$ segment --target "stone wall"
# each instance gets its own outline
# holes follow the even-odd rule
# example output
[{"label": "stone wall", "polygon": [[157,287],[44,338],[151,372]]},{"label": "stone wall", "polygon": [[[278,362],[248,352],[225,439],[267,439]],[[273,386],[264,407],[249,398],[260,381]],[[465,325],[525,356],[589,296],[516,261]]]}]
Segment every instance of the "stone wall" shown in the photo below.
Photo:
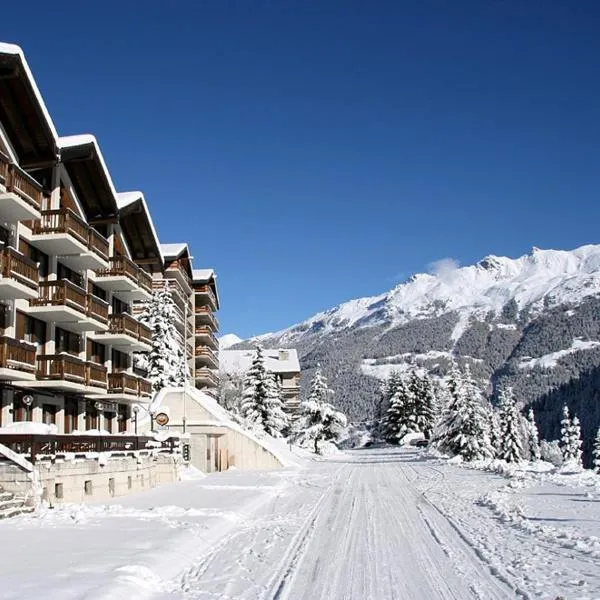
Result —
[{"label": "stone wall", "polygon": [[111,498],[149,489],[161,484],[177,481],[179,477],[180,456],[164,453],[140,452],[136,455],[111,455],[101,454],[93,458],[74,458],[69,460],[58,457],[55,461],[39,460],[36,464],[33,473],[29,473],[18,467],[9,463],[0,463],[0,486],[6,490],[27,498],[33,502],[40,498],[52,505],[64,502],[90,502],[105,501]]}]

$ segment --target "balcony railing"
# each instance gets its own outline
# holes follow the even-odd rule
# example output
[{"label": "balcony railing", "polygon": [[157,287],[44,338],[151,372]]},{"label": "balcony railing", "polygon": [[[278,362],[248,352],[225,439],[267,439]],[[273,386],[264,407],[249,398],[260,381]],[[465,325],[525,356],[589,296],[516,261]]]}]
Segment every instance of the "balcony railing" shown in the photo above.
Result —
[{"label": "balcony railing", "polygon": [[202,381],[207,382],[213,386],[218,386],[218,377],[211,369],[204,367],[202,368],[196,369],[195,380],[199,382]]},{"label": "balcony railing", "polygon": [[18,196],[28,204],[39,211],[42,200],[42,186],[34,179],[16,165],[11,163],[9,159],[4,154],[0,153],[0,181],[6,188],[8,192],[12,192]]},{"label": "balcony railing", "polygon": [[118,372],[108,374],[108,392],[116,394],[127,394],[142,397],[146,397],[152,395],[152,390],[151,383],[145,379],[126,372]]},{"label": "balcony railing", "polygon": [[203,345],[197,345],[195,349],[195,358],[206,358],[212,362],[213,364],[218,365],[218,357],[214,351],[208,347]]},{"label": "balcony railing", "polygon": [[186,290],[179,280],[174,278],[165,278],[165,279],[152,280],[152,289],[156,291],[167,289],[172,293],[175,301],[184,304],[190,300],[190,293]]},{"label": "balcony railing", "polygon": [[137,340],[150,344],[152,340],[152,334],[151,329],[127,313],[122,313],[118,314],[113,314],[109,316],[109,333],[116,334],[125,334]]},{"label": "balcony railing", "polygon": [[42,211],[40,220],[33,223],[33,234],[37,235],[48,234],[67,234],[71,236],[103,259],[108,261],[109,245],[108,240],[91,227],[71,209],[63,207],[63,208],[47,210]]},{"label": "balcony railing", "polygon": [[8,337],[4,336],[0,338],[0,367],[30,373],[34,373],[36,369],[36,346]]},{"label": "balcony railing", "polygon": [[0,254],[0,269],[2,277],[13,279],[32,289],[37,290],[39,282],[39,272],[36,263],[27,257],[11,247],[5,247]]},{"label": "balcony railing", "polygon": [[65,279],[39,282],[39,298],[30,300],[30,306],[34,307],[39,306],[59,306],[63,305],[74,309],[85,314],[87,311],[87,295],[85,290]]},{"label": "balcony railing", "polygon": [[57,455],[72,454],[84,456],[90,453],[105,452],[129,454],[141,451],[156,451],[172,453],[179,452],[180,442],[178,438],[168,438],[163,441],[158,441],[151,437],[120,435],[99,436],[81,435],[52,435],[18,434],[0,434],[0,443],[17,453],[27,455],[33,464],[38,459],[54,459]]},{"label": "balcony railing", "polygon": [[104,237],[92,227],[89,227],[88,234],[88,245],[89,249],[93,251],[106,261],[110,260],[109,259],[109,244],[108,240]]},{"label": "balcony railing", "polygon": [[212,325],[214,330],[218,330],[219,326],[218,321],[214,315],[212,310],[207,306],[195,306],[194,311],[198,321],[199,320],[206,321]]},{"label": "balcony railing", "polygon": [[86,371],[86,385],[92,387],[96,387],[104,389],[107,389],[108,385],[107,378],[107,368],[103,365],[89,361],[85,363]]},{"label": "balcony railing", "polygon": [[124,276],[128,278],[133,282],[146,291],[152,293],[152,277],[125,256],[114,256],[109,258],[109,267],[106,269],[99,269],[95,272],[97,277],[109,277]]},{"label": "balcony railing", "polygon": [[217,299],[215,294],[210,286],[204,284],[202,285],[195,285],[194,290],[195,294],[201,296],[207,296],[209,299],[212,305],[216,310],[217,306]]},{"label": "balcony railing", "polygon": [[209,326],[197,326],[195,329],[195,335],[205,340],[208,340],[208,342],[213,348],[218,348],[218,341],[212,330]]},{"label": "balcony railing", "polygon": [[37,374],[38,379],[45,380],[57,380],[85,384],[86,382],[86,363],[78,358],[67,354],[60,354],[56,355],[41,355],[37,357],[37,361],[38,365]]},{"label": "balcony railing", "polygon": [[87,294],[87,315],[91,318],[93,318],[105,324],[108,322],[108,310],[109,306],[107,302],[91,294]]}]

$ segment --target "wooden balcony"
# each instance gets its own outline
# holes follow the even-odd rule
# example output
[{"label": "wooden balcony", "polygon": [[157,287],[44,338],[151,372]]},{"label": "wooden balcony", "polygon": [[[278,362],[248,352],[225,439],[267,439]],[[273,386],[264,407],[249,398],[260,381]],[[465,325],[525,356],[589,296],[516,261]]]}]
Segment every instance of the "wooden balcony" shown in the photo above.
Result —
[{"label": "wooden balcony", "polygon": [[215,294],[210,286],[205,284],[200,285],[194,285],[195,303],[198,305],[205,305],[207,302],[209,307],[214,311],[218,309],[218,305],[217,298]]},{"label": "wooden balcony", "polygon": [[218,321],[214,315],[212,310],[207,306],[195,306],[194,311],[196,321],[196,325],[206,324],[210,325],[213,329],[213,331],[218,331],[219,327]]},{"label": "wooden balcony", "polygon": [[90,338],[101,343],[105,343],[110,344],[124,351],[149,351],[151,347],[151,330],[132,316],[126,313],[110,314],[108,320],[108,331],[91,333],[89,335]]},{"label": "wooden balcony", "polygon": [[196,326],[195,333],[196,341],[204,344],[209,346],[214,349],[218,349],[219,345],[218,341],[212,330],[212,328],[206,325],[202,326]]},{"label": "wooden balcony", "polygon": [[[63,353],[55,355],[41,355],[37,357],[37,379],[44,381],[51,381],[56,383],[58,387],[66,389],[72,389],[77,385],[81,390],[86,385],[87,375],[86,363],[78,358],[68,354]],[[75,384],[75,386],[70,386],[67,384]]]},{"label": "wooden balcony", "polygon": [[4,336],[0,338],[0,378],[3,380],[13,380],[34,379],[36,368],[36,346],[8,337]]},{"label": "wooden balcony", "polygon": [[108,329],[108,304],[102,300],[90,294],[80,287],[65,279],[51,281],[44,281],[39,284],[39,297],[29,301],[30,305],[29,313],[36,317],[49,322],[54,322],[62,327],[75,332],[88,331],[100,331]]},{"label": "wooden balcony", "polygon": [[195,376],[195,383],[197,388],[201,389],[204,387],[217,387],[219,380],[218,376],[212,369],[205,367],[200,368],[196,369]]},{"label": "wooden balcony", "polygon": [[88,453],[108,452],[127,455],[139,452],[155,452],[174,453],[179,452],[180,444],[179,438],[168,438],[161,442],[157,442],[154,438],[150,437],[127,435],[110,435],[102,436],[80,435],[0,434],[0,443],[16,453],[26,455],[32,464],[39,460],[52,460],[61,455],[69,454],[85,458]]},{"label": "wooden balcony", "polygon": [[40,219],[40,210],[42,198],[42,186],[25,172],[16,165],[11,163],[8,157],[0,152],[0,221],[13,222]]},{"label": "wooden balcony", "polygon": [[108,324],[108,311],[109,307],[108,303],[101,299],[91,294],[87,294],[87,316],[92,319],[99,321],[104,324]]},{"label": "wooden balcony", "polygon": [[115,256],[110,258],[108,268],[103,268],[95,270],[95,284],[108,291],[112,291],[116,296],[126,302],[144,300],[149,299],[153,288],[153,284],[151,276],[125,256]]},{"label": "wooden balcony", "polygon": [[39,274],[37,265],[30,259],[11,247],[4,247],[0,252],[0,299],[34,299],[38,297],[39,289]]},{"label": "wooden balcony", "polygon": [[57,209],[45,210],[41,212],[41,219],[33,223],[31,243],[49,255],[59,255],[64,264],[75,269],[96,269],[106,267],[109,247],[108,241],[89,225],[72,210],[64,207]]},{"label": "wooden balcony", "polygon": [[155,291],[160,291],[167,289],[171,292],[173,299],[178,306],[179,307],[184,307],[189,301],[191,296],[190,292],[186,290],[179,279],[171,278],[166,278],[164,279],[152,280],[152,289]]},{"label": "wooden balcony", "polygon": [[203,345],[197,345],[195,349],[195,354],[196,364],[200,365],[204,365],[208,366],[212,368],[218,368],[219,363],[217,354],[213,350],[207,346]]},{"label": "wooden balcony", "polygon": [[130,396],[142,399],[149,398],[152,394],[152,389],[150,381],[127,372],[117,372],[108,374],[108,393],[115,396]]},{"label": "wooden balcony", "polygon": [[86,379],[85,381],[87,386],[106,390],[108,386],[107,373],[107,368],[103,365],[88,361],[85,363],[86,375]]}]

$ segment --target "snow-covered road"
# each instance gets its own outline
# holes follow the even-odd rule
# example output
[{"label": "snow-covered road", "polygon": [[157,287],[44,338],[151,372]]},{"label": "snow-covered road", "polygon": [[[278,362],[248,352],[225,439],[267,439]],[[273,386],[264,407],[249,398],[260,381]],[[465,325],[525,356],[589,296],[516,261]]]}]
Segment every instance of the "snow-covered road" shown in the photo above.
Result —
[{"label": "snow-covered road", "polygon": [[304,475],[297,491],[287,490],[259,512],[243,531],[235,531],[184,573],[181,579],[181,595],[187,598],[292,599],[420,599],[515,598],[513,589],[497,578],[449,522],[425,496],[424,491],[445,476],[441,470],[413,461],[413,454],[388,449],[350,452],[338,458],[322,461]]},{"label": "snow-covered road", "polygon": [[417,451],[390,447],[346,452],[318,461],[306,461],[304,467],[268,472],[231,471],[196,480],[167,485],[101,505],[67,506],[0,522],[0,541],[11,552],[0,559],[0,598],[14,600],[23,598],[109,600],[308,599],[312,600],[469,599],[490,600],[508,598],[591,600],[600,598],[600,478],[589,473],[583,477],[523,474],[510,478],[429,459]]}]

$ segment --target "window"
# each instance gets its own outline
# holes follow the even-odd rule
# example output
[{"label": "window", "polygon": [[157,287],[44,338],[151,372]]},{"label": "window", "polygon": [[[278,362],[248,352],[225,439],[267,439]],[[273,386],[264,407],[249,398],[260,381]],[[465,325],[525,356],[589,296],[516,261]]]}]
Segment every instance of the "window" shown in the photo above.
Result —
[{"label": "window", "polygon": [[83,279],[81,275],[59,262],[57,268],[57,277],[59,280],[64,279],[68,280],[79,287],[83,287]]},{"label": "window", "polygon": [[66,434],[72,433],[76,429],[78,428],[77,422],[78,420],[78,399],[71,397],[66,397],[65,400],[65,421],[64,426]]},{"label": "window", "polygon": [[99,343],[88,339],[87,359],[92,362],[99,364],[104,364],[106,360],[106,347]]},{"label": "window", "polygon": [[55,494],[54,494],[56,499],[62,499],[64,494],[63,485],[63,483],[55,483]]},{"label": "window", "polygon": [[33,405],[27,405],[23,403],[20,397],[15,397],[13,404],[13,420],[16,422],[21,422],[32,421],[32,413]]},{"label": "window", "polygon": [[126,303],[115,297],[113,297],[112,304],[113,314],[130,313],[129,305]]},{"label": "window", "polygon": [[129,368],[129,364],[130,358],[128,354],[119,351],[113,348],[111,355],[112,364],[112,368],[113,372],[121,372],[126,370]]},{"label": "window", "polygon": [[106,291],[99,287],[95,284],[91,282],[89,282],[89,290],[92,295],[105,301],[107,300],[107,295]]},{"label": "window", "polygon": [[18,311],[17,310],[16,319],[16,335],[17,339],[42,346],[46,343],[46,323],[42,321]]},{"label": "window", "polygon": [[56,327],[56,337],[55,341],[56,351],[57,354],[63,352],[77,356],[81,350],[81,337],[74,333],[61,329],[63,328]]},{"label": "window", "polygon": [[43,423],[47,425],[56,424],[56,418],[57,406],[52,404],[42,404],[42,417]]},{"label": "window", "polygon": [[49,270],[49,259],[48,255],[31,245],[25,240],[22,237],[19,242],[19,251],[26,256],[38,264],[40,278],[45,280],[48,276]]},{"label": "window", "polygon": [[92,495],[93,491],[92,485],[92,481],[90,480],[86,480],[84,483],[84,491],[85,495]]}]

